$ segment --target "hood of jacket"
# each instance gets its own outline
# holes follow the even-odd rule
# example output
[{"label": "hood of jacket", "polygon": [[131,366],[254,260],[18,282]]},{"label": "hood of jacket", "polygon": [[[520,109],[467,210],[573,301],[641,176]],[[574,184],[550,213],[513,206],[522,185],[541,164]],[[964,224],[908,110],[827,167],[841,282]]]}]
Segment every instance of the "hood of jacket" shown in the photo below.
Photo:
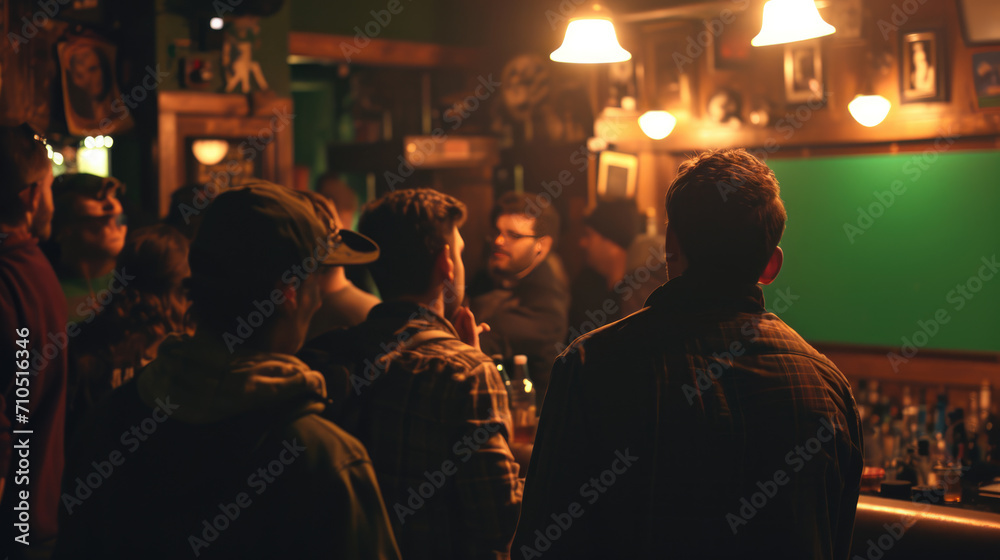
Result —
[{"label": "hood of jacket", "polygon": [[188,335],[175,335],[168,336],[160,346],[157,358],[140,373],[137,380],[139,394],[144,404],[154,409],[159,402],[169,402],[176,406],[172,417],[185,423],[202,424],[218,422],[250,411],[293,407],[322,413],[327,394],[323,376],[292,355],[273,353],[263,353],[235,358],[222,347],[207,344]]}]

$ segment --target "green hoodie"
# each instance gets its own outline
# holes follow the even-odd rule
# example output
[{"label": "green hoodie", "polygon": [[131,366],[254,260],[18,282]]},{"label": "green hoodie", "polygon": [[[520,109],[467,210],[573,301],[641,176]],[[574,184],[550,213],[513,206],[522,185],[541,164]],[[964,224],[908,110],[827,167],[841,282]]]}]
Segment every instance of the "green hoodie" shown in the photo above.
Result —
[{"label": "green hoodie", "polygon": [[398,558],[398,552],[368,454],[357,440],[321,416],[326,394],[322,376],[291,355],[261,354],[235,359],[221,347],[207,346],[196,338],[175,335],[162,342],[158,358],[103,402],[84,426],[68,459],[61,500],[61,531],[55,558]]}]

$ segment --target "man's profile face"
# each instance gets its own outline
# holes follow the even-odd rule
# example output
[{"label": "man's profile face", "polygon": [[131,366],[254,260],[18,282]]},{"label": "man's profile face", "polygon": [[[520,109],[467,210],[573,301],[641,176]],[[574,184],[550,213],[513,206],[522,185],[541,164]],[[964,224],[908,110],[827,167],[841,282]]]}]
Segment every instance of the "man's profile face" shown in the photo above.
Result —
[{"label": "man's profile face", "polygon": [[464,250],[465,243],[457,227],[453,227],[453,240],[449,245],[450,255],[453,262],[454,270],[454,277],[451,284],[445,287],[445,317],[452,317],[463,302],[465,294],[465,269],[462,254]]},{"label": "man's profile face", "polygon": [[535,219],[519,214],[506,214],[498,217],[493,230],[489,234],[491,249],[489,257],[489,269],[492,274],[507,278],[522,277],[532,270],[540,261],[541,248],[535,233]]},{"label": "man's profile face", "polygon": [[123,250],[127,228],[122,222],[123,212],[121,203],[113,193],[109,193],[103,200],[82,196],[77,196],[73,203],[74,221],[69,227],[69,235],[64,237],[64,242],[79,246],[83,255],[114,258]]},{"label": "man's profile face", "polygon": [[52,190],[52,186],[54,179],[51,167],[47,165],[39,181],[38,179],[40,191],[38,195],[39,199],[36,211],[31,219],[30,230],[33,236],[41,240],[45,240],[49,238],[51,234],[51,224],[54,211],[54,206]]}]

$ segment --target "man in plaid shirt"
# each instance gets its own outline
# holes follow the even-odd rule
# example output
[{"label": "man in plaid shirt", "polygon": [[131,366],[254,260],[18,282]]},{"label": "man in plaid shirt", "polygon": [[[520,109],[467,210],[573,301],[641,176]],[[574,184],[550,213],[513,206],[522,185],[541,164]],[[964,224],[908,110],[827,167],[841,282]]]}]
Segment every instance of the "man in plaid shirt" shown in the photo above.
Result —
[{"label": "man in plaid shirt", "polygon": [[578,339],[556,360],[528,471],[521,517],[512,548],[513,558],[781,558],[846,559],[849,555],[862,469],[860,421],[854,399],[845,376],[778,317],[765,311],[760,283],[772,282],[783,262],[779,243],[786,217],[775,176],[765,164],[741,149],[702,154],[682,164],[666,195],[668,281],[650,296],[643,310]]},{"label": "man in plaid shirt", "polygon": [[[395,191],[367,206],[358,227],[381,247],[381,258],[368,266],[385,302],[373,308],[364,323],[348,330],[331,332],[310,342],[305,359],[327,374],[330,387],[346,387],[347,396],[331,418],[362,441],[369,451],[403,558],[451,559],[507,558],[520,506],[522,485],[508,442],[513,427],[505,387],[494,364],[478,348],[478,334],[484,328],[461,303],[464,296],[463,239],[458,229],[467,215],[463,202],[430,189]],[[329,365],[316,365],[316,350],[327,351],[332,359],[351,366],[345,383],[332,374]]]}]

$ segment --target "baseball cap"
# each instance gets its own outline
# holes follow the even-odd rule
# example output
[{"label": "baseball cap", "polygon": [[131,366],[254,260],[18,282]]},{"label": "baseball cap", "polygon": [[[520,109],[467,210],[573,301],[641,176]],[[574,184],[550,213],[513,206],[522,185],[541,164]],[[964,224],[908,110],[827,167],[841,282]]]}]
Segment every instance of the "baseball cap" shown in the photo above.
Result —
[{"label": "baseball cap", "polygon": [[604,237],[627,250],[639,232],[640,218],[634,201],[630,199],[612,199],[599,202],[592,212],[583,219],[584,224],[590,227]]},{"label": "baseball cap", "polygon": [[227,190],[216,197],[206,209],[203,220],[189,251],[189,262],[193,278],[239,281],[249,273],[262,274],[269,278],[278,278],[295,265],[308,269],[310,259],[319,265],[365,264],[378,258],[379,249],[371,239],[352,231],[337,228],[335,224],[322,218],[304,196],[290,189],[265,181],[260,181]]}]

